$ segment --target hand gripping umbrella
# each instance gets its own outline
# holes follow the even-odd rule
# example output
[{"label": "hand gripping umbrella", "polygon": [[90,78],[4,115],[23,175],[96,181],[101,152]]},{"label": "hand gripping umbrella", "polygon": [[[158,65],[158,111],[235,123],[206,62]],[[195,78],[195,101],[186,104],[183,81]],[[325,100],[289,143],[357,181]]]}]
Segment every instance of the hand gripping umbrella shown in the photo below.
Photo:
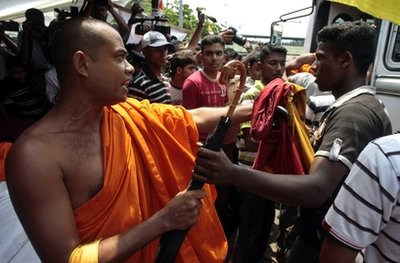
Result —
[{"label": "hand gripping umbrella", "polygon": [[[215,151],[219,151],[222,145],[226,133],[230,126],[231,118],[239,100],[242,91],[245,85],[246,77],[246,68],[244,64],[237,60],[232,60],[225,64],[221,71],[219,82],[227,86],[229,85],[229,77],[234,75],[237,69],[240,74],[240,81],[236,88],[235,95],[230,104],[226,116],[222,116],[217,126],[207,138],[205,143],[202,147]],[[157,254],[155,259],[155,263],[173,263],[183,241],[189,230],[190,229],[184,230],[173,230],[165,233],[161,236]],[[192,179],[189,184],[187,190],[192,190],[201,189],[205,183]]]}]

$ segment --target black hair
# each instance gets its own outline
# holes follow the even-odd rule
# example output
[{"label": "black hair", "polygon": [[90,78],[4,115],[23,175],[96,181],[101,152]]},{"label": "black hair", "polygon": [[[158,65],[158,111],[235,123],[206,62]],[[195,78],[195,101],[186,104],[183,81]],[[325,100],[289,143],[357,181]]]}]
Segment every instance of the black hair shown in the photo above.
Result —
[{"label": "black hair", "polygon": [[26,19],[30,20],[34,20],[36,16],[37,17],[43,17],[44,15],[42,11],[38,9],[34,8],[29,8],[31,9],[27,9],[24,14],[26,18]]},{"label": "black hair", "polygon": [[256,51],[255,51],[248,55],[247,59],[248,63],[248,64],[250,67],[259,61],[260,61],[260,51],[258,50]]},{"label": "black hair", "polygon": [[223,38],[221,36],[217,35],[208,35],[201,40],[200,45],[201,51],[203,51],[205,46],[208,46],[214,44],[220,44],[224,47],[225,47],[225,43]]},{"label": "black hair", "polygon": [[59,74],[69,67],[72,62],[72,58],[74,53],[80,50],[86,53],[94,60],[96,60],[100,54],[99,47],[109,42],[110,40],[102,30],[98,30],[100,26],[106,26],[112,28],[109,24],[100,20],[86,17],[74,17],[63,21],[58,24],[55,30],[52,43],[52,54],[53,62]]},{"label": "black hair", "polygon": [[325,27],[318,32],[317,37],[317,42],[329,42],[333,47],[334,55],[338,57],[345,52],[348,51],[352,56],[359,74],[365,74],[367,71],[369,66],[373,61],[375,52],[376,32],[374,28],[366,22],[358,21],[346,22],[339,24],[335,24]]},{"label": "black hair", "polygon": [[284,47],[280,45],[266,43],[262,48],[260,52],[260,60],[261,62],[272,53],[274,53],[283,54],[285,57],[287,54],[287,49]]},{"label": "black hair", "polygon": [[187,65],[192,64],[197,65],[195,57],[192,51],[190,50],[181,50],[174,53],[169,61],[170,67],[170,75],[173,76],[176,74],[176,71],[178,67],[184,67]]},{"label": "black hair", "polygon": [[238,59],[239,55],[238,54],[233,48],[229,47],[227,48],[225,48],[224,53],[226,54],[226,58],[229,60],[230,59]]}]

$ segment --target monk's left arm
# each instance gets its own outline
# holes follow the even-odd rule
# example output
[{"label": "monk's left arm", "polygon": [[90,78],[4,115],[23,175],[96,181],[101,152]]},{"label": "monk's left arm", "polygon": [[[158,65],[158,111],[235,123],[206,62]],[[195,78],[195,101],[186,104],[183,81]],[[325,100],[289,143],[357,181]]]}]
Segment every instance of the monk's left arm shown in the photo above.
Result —
[{"label": "monk's left arm", "polygon": [[[209,133],[215,128],[219,121],[221,117],[226,115],[228,111],[228,106],[224,107],[204,107],[193,109],[188,110],[192,115],[193,119],[197,126],[199,133]],[[232,116],[231,115],[231,120],[233,125],[241,123],[245,121],[249,121],[251,117],[252,109],[252,104],[248,105],[241,105],[237,106]]]}]

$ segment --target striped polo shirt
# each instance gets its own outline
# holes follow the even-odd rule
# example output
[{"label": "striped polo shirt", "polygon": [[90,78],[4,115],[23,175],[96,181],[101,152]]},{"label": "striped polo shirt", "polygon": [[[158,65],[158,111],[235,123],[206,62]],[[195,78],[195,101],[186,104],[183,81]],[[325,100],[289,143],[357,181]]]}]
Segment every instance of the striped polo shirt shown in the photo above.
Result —
[{"label": "striped polo shirt", "polygon": [[157,78],[146,65],[142,65],[142,70],[135,78],[128,88],[129,92],[128,96],[136,99],[140,101],[146,99],[147,99],[152,103],[158,103],[171,104],[171,99],[168,84],[168,79],[163,76],[163,80],[162,81]]},{"label": "striped polo shirt", "polygon": [[323,224],[326,230],[338,240],[348,246],[357,250],[361,250],[361,254],[365,262],[399,262],[400,258],[400,204],[399,200],[400,192],[400,134],[395,134],[378,139],[370,143],[359,156],[327,214]]}]

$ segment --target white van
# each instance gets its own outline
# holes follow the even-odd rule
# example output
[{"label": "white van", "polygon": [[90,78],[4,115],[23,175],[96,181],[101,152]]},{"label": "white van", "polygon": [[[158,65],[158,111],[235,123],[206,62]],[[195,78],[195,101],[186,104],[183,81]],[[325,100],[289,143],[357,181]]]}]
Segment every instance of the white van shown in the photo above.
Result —
[{"label": "white van", "polygon": [[393,131],[400,131],[400,39],[399,26],[385,20],[378,19],[361,11],[354,7],[325,0],[314,0],[311,8],[312,10],[309,21],[309,25],[303,48],[303,53],[314,52],[317,46],[316,39],[317,32],[325,26],[342,20],[346,21],[353,20],[363,20],[375,24],[379,33],[378,34],[376,54],[371,77],[371,85],[376,87],[377,96],[385,105],[388,111],[392,123]]}]

